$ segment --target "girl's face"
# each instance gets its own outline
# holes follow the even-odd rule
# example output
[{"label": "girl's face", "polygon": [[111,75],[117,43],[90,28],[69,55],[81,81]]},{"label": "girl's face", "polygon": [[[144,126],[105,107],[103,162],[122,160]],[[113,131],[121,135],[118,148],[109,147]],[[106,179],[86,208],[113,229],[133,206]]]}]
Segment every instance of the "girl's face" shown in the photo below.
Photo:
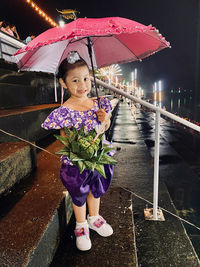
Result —
[{"label": "girl's face", "polygon": [[72,96],[80,98],[85,98],[90,91],[91,89],[91,83],[89,71],[87,66],[81,66],[74,69],[68,71],[65,81],[67,87],[71,95]]}]

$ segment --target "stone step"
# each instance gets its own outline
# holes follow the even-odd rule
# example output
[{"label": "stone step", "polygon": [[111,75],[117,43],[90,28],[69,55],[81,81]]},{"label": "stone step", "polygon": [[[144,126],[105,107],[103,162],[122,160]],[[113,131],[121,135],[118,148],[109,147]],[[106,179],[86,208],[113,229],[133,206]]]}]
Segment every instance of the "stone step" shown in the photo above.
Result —
[{"label": "stone step", "polygon": [[[55,103],[54,85],[53,82],[54,81],[41,79],[44,83],[38,81],[33,85],[35,86],[19,84],[3,83],[0,80],[0,109],[6,109],[15,108],[33,105],[46,104],[51,103]],[[57,94],[58,104],[60,101],[60,89],[61,88],[57,87]],[[67,93],[65,93],[64,99],[66,99],[67,95]]]},{"label": "stone step", "polygon": [[8,62],[1,58],[0,61],[0,69],[4,69],[13,71],[17,71],[18,70],[17,65],[18,64],[14,63]]},{"label": "stone step", "polygon": [[[42,105],[38,105],[25,107],[16,109],[8,110],[0,110],[0,124],[1,129],[20,137],[30,141],[36,141],[41,139],[48,135],[56,131],[50,130],[48,131],[41,128],[41,124],[46,118],[52,110],[60,106],[59,104],[44,104]],[[0,142],[15,142],[20,141],[16,138],[12,137],[0,132]]]},{"label": "stone step", "polygon": [[36,154],[35,149],[29,145],[23,142],[18,142],[16,143],[1,143],[0,146],[0,152],[1,150],[0,157],[0,195],[4,193],[8,193],[9,190],[17,183],[33,171],[36,167]]},{"label": "stone step", "polygon": [[104,238],[100,236],[95,232],[91,230],[90,235],[92,243],[92,247],[90,251],[84,252],[78,251],[76,247],[74,233],[75,221],[73,216],[64,235],[53,260],[51,267],[80,266],[78,267],[93,266],[107,266],[111,267],[120,266],[137,266],[137,260],[135,242],[135,238],[133,229],[134,225],[132,213],[132,202],[130,193],[118,187],[111,187],[107,193],[101,198],[101,203],[100,214],[106,219],[108,223],[112,225],[114,232],[112,236]]},{"label": "stone step", "polygon": [[[0,221],[0,258],[1,266],[30,266],[48,266],[51,262],[59,242],[60,236],[65,226],[70,220],[72,212],[72,208],[71,199],[67,193],[63,194],[64,189],[59,177],[60,161],[59,157],[47,154],[45,151],[38,154],[38,160],[37,169],[34,175],[33,184],[29,190]],[[56,141],[47,148],[50,152],[54,153],[60,149],[62,145]]]},{"label": "stone step", "polygon": [[16,72],[14,70],[10,70],[3,68],[0,67],[0,77],[6,74],[13,74]]},{"label": "stone step", "polygon": [[55,75],[42,72],[31,72],[25,71],[27,72],[20,72],[14,71],[11,73],[12,72],[4,73],[6,74],[0,76],[0,83],[17,84],[25,85],[29,85],[34,86],[40,84],[45,84],[47,80],[48,81],[53,81],[54,83],[54,76]]}]

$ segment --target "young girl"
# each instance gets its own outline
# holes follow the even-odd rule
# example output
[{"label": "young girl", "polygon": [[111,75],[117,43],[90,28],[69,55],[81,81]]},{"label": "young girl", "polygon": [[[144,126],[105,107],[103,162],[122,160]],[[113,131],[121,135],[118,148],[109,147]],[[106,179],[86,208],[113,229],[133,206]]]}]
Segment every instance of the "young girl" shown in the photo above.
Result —
[{"label": "young girl", "polygon": [[[74,51],[69,53],[66,59],[62,61],[59,67],[58,76],[60,84],[70,92],[70,98],[60,107],[54,110],[47,118],[41,126],[45,129],[61,129],[61,136],[65,135],[63,128],[75,126],[74,127],[79,130],[82,124],[84,124],[88,132],[97,127],[105,120],[106,113],[111,112],[111,105],[109,100],[105,98],[100,98],[100,104],[101,108],[99,109],[97,100],[92,99],[87,96],[91,89],[91,84],[89,70],[85,61],[81,58],[77,52]],[[75,232],[77,249],[85,251],[91,249],[91,241],[89,235],[89,228],[96,231],[101,236],[106,237],[113,234],[113,228],[99,215],[100,201],[100,197],[107,191],[112,179],[113,169],[113,165],[104,165],[106,175],[106,179],[96,171],[85,170],[80,174],[79,170],[76,166],[72,165],[66,157],[62,156],[62,164],[60,172],[60,177],[64,185],[72,198],[74,212],[76,220],[76,225]],[[86,201],[87,201],[89,214],[86,221]]]}]

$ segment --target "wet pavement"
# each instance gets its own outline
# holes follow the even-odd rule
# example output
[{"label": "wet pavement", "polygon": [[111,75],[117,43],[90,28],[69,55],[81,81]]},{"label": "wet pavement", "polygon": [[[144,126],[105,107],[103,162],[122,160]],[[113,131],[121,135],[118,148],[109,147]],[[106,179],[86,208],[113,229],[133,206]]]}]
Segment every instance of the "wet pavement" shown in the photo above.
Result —
[{"label": "wet pavement", "polygon": [[[118,186],[122,186],[148,200],[152,202],[153,180],[153,159],[147,148],[144,140],[149,143],[149,147],[153,150],[154,142],[154,123],[151,118],[151,124],[144,116],[140,118],[140,125],[132,119],[129,106],[122,104],[119,110],[118,116],[116,120],[116,126],[114,130],[113,141],[120,142],[121,149],[117,156],[118,163],[115,169],[115,173],[113,181],[113,185]],[[146,205],[145,201],[138,198],[133,195],[133,212],[135,225],[135,229],[137,252],[139,266],[199,266],[199,261],[190,241],[180,220],[169,214],[164,211],[165,222],[155,221],[145,221],[143,211]],[[164,208],[176,214],[176,212],[163,179],[160,179],[159,188],[159,205]],[[167,164],[163,166],[167,167],[170,161],[177,165],[182,159],[173,151],[164,152],[167,148],[161,139],[162,150],[161,155],[161,160]],[[144,138],[138,129],[143,127],[143,131],[148,131],[148,137]],[[133,144],[122,144],[123,139],[126,141],[131,140]],[[171,140],[176,139],[172,135]],[[178,171],[174,168],[175,174]]]},{"label": "wet pavement", "polygon": [[[177,211],[178,215],[199,227],[200,227],[200,151],[200,138],[199,133],[194,132],[185,127],[171,121],[161,118],[161,129],[160,162],[160,177],[164,180]],[[143,111],[138,113],[136,119],[138,127],[152,156],[154,152],[154,113]],[[184,224],[185,227],[198,255],[200,258],[200,247],[199,243],[200,237],[200,231],[191,226]]]}]

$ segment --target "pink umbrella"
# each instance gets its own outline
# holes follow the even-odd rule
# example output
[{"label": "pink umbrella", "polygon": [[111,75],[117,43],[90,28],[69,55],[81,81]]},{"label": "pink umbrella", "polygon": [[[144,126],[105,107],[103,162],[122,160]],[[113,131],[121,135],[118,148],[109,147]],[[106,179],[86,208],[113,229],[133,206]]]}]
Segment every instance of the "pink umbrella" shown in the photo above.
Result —
[{"label": "pink umbrella", "polygon": [[132,61],[141,60],[165,48],[171,46],[160,33],[152,25],[146,26],[131,20],[125,18],[115,17],[109,17],[105,18],[95,19],[80,18],[62,27],[58,27],[50,29],[41,34],[34,39],[23,48],[14,53],[20,70],[39,71],[47,72],[55,74],[59,65],[67,56],[70,51],[77,51],[83,59],[87,62],[88,66],[99,68],[114,64],[126,63]]}]

